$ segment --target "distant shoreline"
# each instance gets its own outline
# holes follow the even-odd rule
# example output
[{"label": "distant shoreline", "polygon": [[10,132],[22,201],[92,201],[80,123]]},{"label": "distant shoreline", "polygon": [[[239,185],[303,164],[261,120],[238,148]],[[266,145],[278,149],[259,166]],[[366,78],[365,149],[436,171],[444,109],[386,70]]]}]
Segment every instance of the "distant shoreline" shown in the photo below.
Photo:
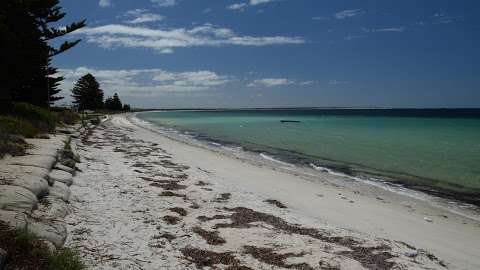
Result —
[{"label": "distant shoreline", "polygon": [[480,108],[245,108],[233,109],[211,108],[177,108],[175,109],[133,109],[132,112],[168,112],[177,111],[206,112],[260,112],[281,111],[298,112],[307,111],[324,112],[330,115],[370,116],[401,117],[430,117],[463,118],[480,118]]},{"label": "distant shoreline", "polygon": [[191,111],[189,110],[198,111],[234,111],[257,110],[480,110],[480,107],[428,107],[424,108],[412,107],[355,107],[270,107],[234,108],[183,108],[136,108],[132,109],[133,112],[152,111],[175,111],[179,110],[184,111]]}]

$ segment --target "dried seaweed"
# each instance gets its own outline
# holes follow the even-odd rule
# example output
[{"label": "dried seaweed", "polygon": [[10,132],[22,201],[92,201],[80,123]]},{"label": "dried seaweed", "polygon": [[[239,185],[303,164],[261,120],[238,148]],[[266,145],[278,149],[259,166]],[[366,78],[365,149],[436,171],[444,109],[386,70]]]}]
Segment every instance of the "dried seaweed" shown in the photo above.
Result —
[{"label": "dried seaweed", "polygon": [[205,230],[198,226],[193,228],[193,231],[200,236],[205,240],[206,240],[208,244],[213,245],[220,245],[226,243],[226,241],[218,235],[220,233],[217,231],[209,231]]}]

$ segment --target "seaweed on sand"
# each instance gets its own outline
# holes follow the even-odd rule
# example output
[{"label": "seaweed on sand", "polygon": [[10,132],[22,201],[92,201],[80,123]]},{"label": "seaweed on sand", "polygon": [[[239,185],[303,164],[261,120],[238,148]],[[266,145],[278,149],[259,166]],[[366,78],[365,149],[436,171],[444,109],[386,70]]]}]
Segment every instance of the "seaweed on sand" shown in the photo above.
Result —
[{"label": "seaweed on sand", "polygon": [[268,199],[268,200],[263,201],[276,206],[279,208],[287,208],[284,204],[277,200],[272,199]]},{"label": "seaweed on sand", "polygon": [[290,269],[313,270],[311,266],[305,263],[295,264],[288,264],[284,261],[291,257],[301,257],[305,255],[305,253],[297,253],[299,254],[291,253],[287,253],[283,254],[275,253],[272,248],[267,248],[251,246],[244,246],[245,253],[250,255],[256,259],[264,263],[274,266]]},{"label": "seaweed on sand", "polygon": [[185,185],[178,184],[176,181],[171,181],[168,183],[153,183],[149,185],[154,186],[160,187],[166,190],[180,190],[185,189],[188,187]]},{"label": "seaweed on sand", "polygon": [[164,191],[158,196],[169,197],[178,197],[182,198],[186,200],[187,198],[187,196],[182,194],[175,193],[170,191]]},{"label": "seaweed on sand", "polygon": [[233,256],[231,252],[227,252],[219,253],[207,250],[204,250],[191,247],[185,247],[180,250],[187,260],[195,264],[199,268],[208,267],[212,267],[218,264],[228,265],[231,266],[236,266],[240,264],[240,261]]},{"label": "seaweed on sand", "polygon": [[375,247],[363,247],[362,243],[350,237],[332,236],[327,233],[314,228],[306,228],[291,224],[278,217],[266,213],[258,212],[248,208],[240,207],[225,209],[234,212],[230,215],[219,215],[212,217],[198,217],[199,220],[204,221],[230,218],[232,223],[219,223],[214,226],[215,229],[222,228],[248,228],[256,226],[250,223],[259,222],[263,222],[270,225],[280,231],[290,234],[295,234],[312,237],[321,241],[338,245],[348,248],[350,250],[340,252],[339,255],[351,258],[357,261],[364,267],[368,269],[391,269],[396,263],[388,261],[395,256],[390,253],[391,249],[389,246],[383,245]]},{"label": "seaweed on sand", "polygon": [[193,232],[194,232],[203,238],[208,244],[213,245],[221,245],[227,242],[217,234],[219,234],[219,232],[217,231],[209,231],[205,230],[198,226],[193,228]]},{"label": "seaweed on sand", "polygon": [[167,224],[173,225],[178,224],[179,221],[180,223],[181,218],[174,216],[167,215],[162,218]]},{"label": "seaweed on sand", "polygon": [[219,195],[221,196],[217,198],[213,201],[216,202],[224,202],[228,201],[231,197],[231,193],[223,193]]},{"label": "seaweed on sand", "polygon": [[178,214],[181,216],[185,216],[187,215],[187,211],[183,208],[179,207],[172,207],[174,208],[169,208],[169,210]]}]

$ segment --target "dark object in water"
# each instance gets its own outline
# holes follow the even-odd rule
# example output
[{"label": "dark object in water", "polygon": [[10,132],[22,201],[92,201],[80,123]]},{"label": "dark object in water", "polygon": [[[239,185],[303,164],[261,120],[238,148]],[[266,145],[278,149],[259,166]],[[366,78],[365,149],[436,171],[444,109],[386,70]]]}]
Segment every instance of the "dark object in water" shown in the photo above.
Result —
[{"label": "dark object in water", "polygon": [[302,121],[294,120],[280,120],[281,123],[299,123]]}]

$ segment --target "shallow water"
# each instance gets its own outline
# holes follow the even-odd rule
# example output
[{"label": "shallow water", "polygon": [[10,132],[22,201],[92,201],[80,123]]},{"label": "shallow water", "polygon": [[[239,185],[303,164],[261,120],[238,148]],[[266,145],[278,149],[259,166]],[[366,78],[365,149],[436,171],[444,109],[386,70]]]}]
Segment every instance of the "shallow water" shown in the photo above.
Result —
[{"label": "shallow water", "polygon": [[[261,153],[282,161],[328,167],[354,174],[363,174],[379,176],[410,185],[429,186],[464,193],[479,193],[480,186],[480,110],[282,110],[254,111],[177,111],[140,113],[136,117],[159,125],[172,127],[183,132],[195,135],[198,139],[206,139],[218,143],[239,145],[248,150]],[[282,123],[281,120],[293,120],[301,122]]]}]

